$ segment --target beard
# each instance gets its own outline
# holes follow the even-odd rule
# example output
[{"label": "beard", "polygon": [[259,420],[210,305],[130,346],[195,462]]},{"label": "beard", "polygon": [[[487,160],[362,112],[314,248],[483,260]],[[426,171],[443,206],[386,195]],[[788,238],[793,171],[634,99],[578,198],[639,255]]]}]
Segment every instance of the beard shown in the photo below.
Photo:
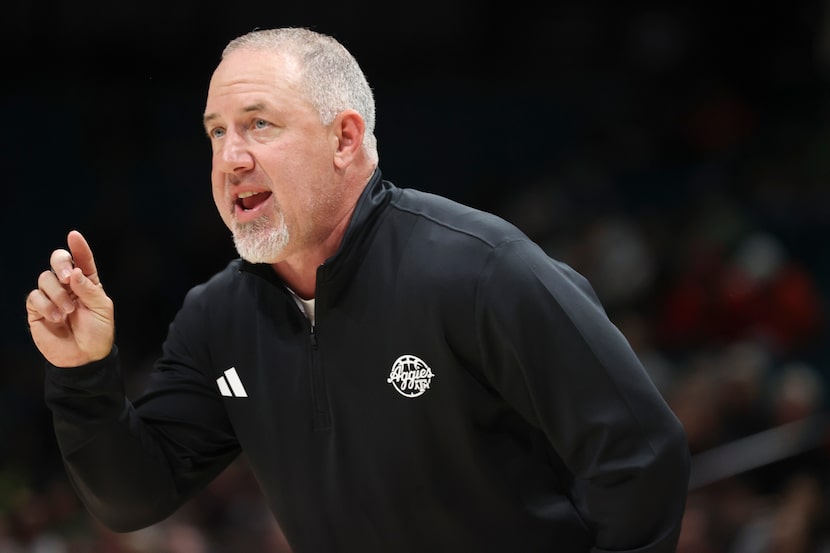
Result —
[{"label": "beard", "polygon": [[280,258],[289,241],[289,232],[283,216],[280,212],[279,221],[275,226],[268,217],[262,217],[248,223],[234,223],[232,230],[235,249],[242,259],[251,263],[274,263]]}]

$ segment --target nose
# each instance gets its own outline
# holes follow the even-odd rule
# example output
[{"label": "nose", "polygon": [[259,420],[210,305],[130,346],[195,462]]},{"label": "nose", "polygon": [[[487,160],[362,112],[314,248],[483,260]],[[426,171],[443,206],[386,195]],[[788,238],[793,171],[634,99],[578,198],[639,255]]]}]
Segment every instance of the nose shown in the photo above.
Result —
[{"label": "nose", "polygon": [[243,172],[252,169],[254,165],[254,159],[249,150],[243,137],[236,133],[228,131],[221,143],[214,153],[214,167],[222,172],[232,174]]}]

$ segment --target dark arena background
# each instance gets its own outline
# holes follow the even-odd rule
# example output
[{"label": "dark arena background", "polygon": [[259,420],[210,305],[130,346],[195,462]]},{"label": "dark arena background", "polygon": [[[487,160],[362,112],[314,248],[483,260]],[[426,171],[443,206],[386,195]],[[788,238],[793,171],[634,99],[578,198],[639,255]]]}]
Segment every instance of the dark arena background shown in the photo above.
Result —
[{"label": "dark arena background", "polygon": [[207,83],[226,41],[255,27],[302,26],[333,34],[355,53],[376,93],[381,170],[398,186],[427,189],[496,213],[517,224],[548,251],[586,275],[686,428],[693,457],[691,488],[679,552],[830,551],[830,429],[827,423],[830,388],[830,105],[830,2],[789,1],[766,8],[732,2],[512,2],[491,7],[467,0],[423,0],[414,3],[154,2],[87,3],[82,0],[10,0],[2,12],[0,103],[2,174],[2,269],[0,273],[0,553],[288,552],[242,458],[169,520],[133,534],[112,534],[86,515],[64,477],[43,396],[43,364],[26,331],[24,301],[55,247],[63,247],[68,229],[80,228],[93,246],[103,283],[116,304],[117,334],[131,393],[138,389],[187,290],[224,266],[234,253],[229,235],[214,211],[209,188],[210,148],[200,125]]}]

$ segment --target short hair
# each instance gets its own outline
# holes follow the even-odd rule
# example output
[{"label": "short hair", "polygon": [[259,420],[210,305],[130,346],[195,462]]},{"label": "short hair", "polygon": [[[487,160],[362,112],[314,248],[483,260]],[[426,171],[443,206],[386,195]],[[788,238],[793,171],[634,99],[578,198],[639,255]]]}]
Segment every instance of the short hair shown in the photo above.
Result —
[{"label": "short hair", "polygon": [[339,42],[330,36],[304,28],[286,27],[251,31],[230,41],[222,52],[222,59],[235,50],[242,48],[268,50],[289,55],[299,62],[302,73],[301,84],[311,103],[317,109],[322,124],[330,124],[339,113],[346,109],[355,109],[365,121],[363,147],[373,161],[378,161],[377,142],[374,134],[375,122],[375,105],[373,93],[363,72],[353,55]]}]

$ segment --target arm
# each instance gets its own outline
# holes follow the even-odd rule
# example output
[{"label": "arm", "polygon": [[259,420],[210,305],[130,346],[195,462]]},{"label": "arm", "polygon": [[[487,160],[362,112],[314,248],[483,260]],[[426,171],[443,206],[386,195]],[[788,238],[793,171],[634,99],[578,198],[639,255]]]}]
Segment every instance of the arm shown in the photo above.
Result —
[{"label": "arm", "polygon": [[572,500],[595,537],[595,551],[671,552],[676,548],[688,485],[689,455],[684,431],[647,375],[625,338],[610,322],[586,280],[564,265],[551,260],[532,243],[521,241],[503,245],[495,251],[481,281],[478,296],[479,341],[487,374],[501,394],[532,424],[541,429],[574,478]]},{"label": "arm", "polygon": [[[52,271],[44,272],[26,302],[33,340],[48,362],[45,385],[46,401],[53,413],[56,434],[69,477],[87,508],[106,525],[117,531],[132,531],[165,518],[223,469],[236,455],[239,450],[220,400],[205,377],[193,368],[203,360],[187,353],[187,337],[173,325],[165,347],[165,355],[154,374],[147,392],[134,405],[126,399],[119,371],[117,351],[113,343],[114,329],[112,303],[101,286],[89,247],[78,232],[69,233],[70,252],[56,249],[51,258]],[[183,310],[178,319],[198,320],[198,316],[187,315],[195,309]]]},{"label": "arm", "polygon": [[145,393],[134,405],[125,397],[116,348],[106,359],[85,366],[68,369],[48,365],[45,384],[46,402],[53,413],[54,428],[67,473],[79,496],[89,511],[105,525],[115,531],[133,531],[163,520],[206,485],[237,456],[238,448],[222,408],[193,382],[180,381],[170,386],[159,382],[159,374],[153,375],[156,391]]},{"label": "arm", "polygon": [[67,369],[47,366],[46,401],[53,414],[54,426],[67,473],[87,509],[109,528],[118,531],[132,531],[163,520],[216,477],[238,455],[239,449],[218,394],[187,374],[193,371],[182,364],[177,366],[168,360],[156,367],[147,390],[133,404],[125,398],[116,349],[106,359],[82,367]]}]

